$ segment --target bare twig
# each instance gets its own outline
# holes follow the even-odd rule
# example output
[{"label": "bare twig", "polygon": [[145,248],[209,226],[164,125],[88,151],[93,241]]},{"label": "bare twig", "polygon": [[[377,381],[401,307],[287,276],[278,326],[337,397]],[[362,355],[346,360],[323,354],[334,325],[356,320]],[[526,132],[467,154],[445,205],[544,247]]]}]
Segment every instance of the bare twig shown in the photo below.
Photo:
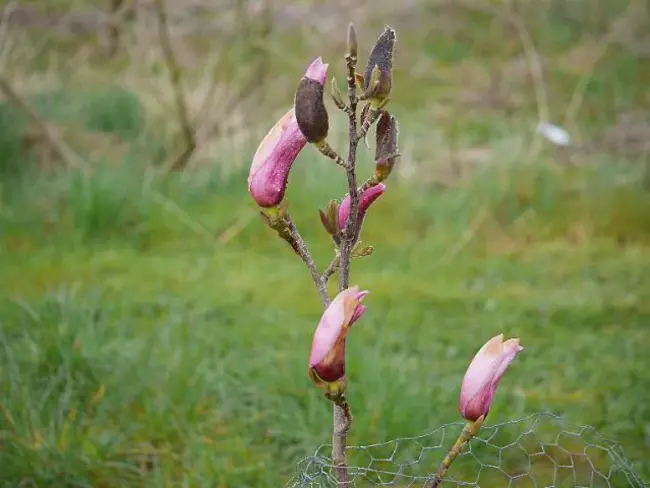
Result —
[{"label": "bare twig", "polygon": [[323,282],[326,284],[331,276],[338,270],[340,262],[340,257],[337,253],[337,255],[330,263],[324,272],[322,278]]},{"label": "bare twig", "polygon": [[334,459],[335,468],[339,487],[344,488],[348,488],[349,486],[347,463],[345,456],[345,449],[347,440],[347,436],[353,420],[349,403],[348,403],[344,396],[334,405],[334,431],[333,436],[335,440],[339,441],[338,444],[334,444],[333,449],[333,455],[335,450],[342,449],[342,456],[339,460]]},{"label": "bare twig", "polygon": [[[503,18],[515,28],[523,49],[527,62],[534,89],[537,108],[538,124],[549,120],[549,104],[541,58],[536,48],[533,40],[526,26],[524,19],[509,4],[502,8],[487,5],[484,3],[465,0],[457,3],[460,6],[469,10],[481,12]],[[541,148],[541,137],[535,137],[527,155],[523,157],[523,161],[531,161],[538,154]]]},{"label": "bare twig", "polygon": [[331,147],[327,141],[323,141],[317,144],[317,148],[322,154],[331,159],[338,165],[347,170],[349,169],[349,165],[347,161],[346,161]]},{"label": "bare twig", "polygon": [[187,104],[182,85],[182,73],[173,50],[169,29],[167,13],[165,6],[165,0],[154,0],[156,16],[157,18],[159,39],[167,67],[169,72],[170,80],[174,94],[177,113],[186,147],[180,155],[175,159],[170,168],[171,171],[179,171],[185,168],[197,146],[195,136],[194,129],[190,120]]},{"label": "bare twig", "polygon": [[[529,65],[529,68],[534,87],[538,116],[538,124],[550,119],[549,111],[549,104],[548,97],[540,55],[535,47],[533,40],[521,16],[513,12],[509,11],[507,15],[508,19],[517,31]],[[539,152],[541,148],[541,138],[536,136],[529,150],[529,155],[523,160],[532,160]]]},{"label": "bare twig", "polygon": [[9,36],[9,20],[17,6],[17,1],[10,1],[0,12],[0,72],[4,71],[5,58],[8,57],[9,53],[11,50],[12,40]]},{"label": "bare twig", "polygon": [[229,226],[221,232],[217,238],[217,242],[222,245],[223,245],[229,242],[243,231],[253,220],[256,214],[251,212],[247,212],[239,217],[233,224]]},{"label": "bare twig", "polygon": [[455,459],[462,451],[467,444],[477,433],[480,429],[484,421],[484,417],[480,417],[476,422],[468,422],[463,429],[457,440],[441,463],[437,472],[431,483],[426,484],[424,488],[437,488],[442,483],[447,471]]},{"label": "bare twig", "polygon": [[172,200],[166,197],[160,193],[155,191],[151,191],[150,194],[153,200],[170,213],[175,215],[178,219],[196,234],[201,236],[208,242],[212,242],[214,238],[213,234],[202,224],[199,222],[194,220],[188,213]]},{"label": "bare twig", "polygon": [[635,2],[630,2],[627,9],[617,18],[612,20],[607,33],[598,42],[589,64],[587,68],[578,81],[566,110],[565,119],[565,124],[572,133],[576,133],[578,128],[575,119],[582,105],[587,87],[593,76],[594,71],[609,49],[615,42],[621,38],[623,32],[628,28],[630,19],[634,18],[637,13]]},{"label": "bare twig", "polygon": [[42,135],[45,141],[51,148],[56,155],[60,158],[69,166],[77,168],[81,168],[84,166],[83,159],[71,148],[66,143],[57,133],[55,129],[47,124],[33,109],[13,88],[8,80],[0,74],[0,90],[12,105],[26,116]]},{"label": "bare twig", "polygon": [[[228,98],[219,102],[219,114],[228,114],[247,96],[259,89],[259,83],[255,76],[255,73],[250,73],[242,83],[241,87],[235,89]],[[218,85],[217,81],[213,79],[209,90],[204,99],[198,112],[193,120],[194,127],[204,122],[214,105],[214,100]],[[222,125],[217,125],[210,133],[211,137],[217,135],[222,131]]]},{"label": "bare twig", "polygon": [[318,272],[313,259],[304,240],[300,234],[295,224],[287,212],[284,218],[286,225],[287,236],[280,234],[291,245],[294,250],[301,258],[308,268],[321,298],[324,307],[328,306],[330,302],[329,296],[326,289],[324,280]]},{"label": "bare twig", "polygon": [[[350,199],[350,213],[343,234],[341,248],[339,282],[339,291],[346,289],[349,285],[349,271],[351,252],[354,242],[354,236],[358,218],[358,208],[359,202],[356,179],[356,156],[358,143],[357,130],[357,106],[358,102],[357,89],[355,77],[356,72],[357,56],[356,52],[348,52],[345,56],[348,71],[347,76],[349,104],[350,112],[348,117],[349,121],[349,142],[347,166],[347,175]],[[350,26],[352,33],[354,27]]]},{"label": "bare twig", "polygon": [[114,57],[117,53],[120,46],[121,34],[120,25],[128,16],[133,14],[133,9],[135,0],[110,0],[110,13],[107,20],[108,26],[108,52],[110,57]]}]

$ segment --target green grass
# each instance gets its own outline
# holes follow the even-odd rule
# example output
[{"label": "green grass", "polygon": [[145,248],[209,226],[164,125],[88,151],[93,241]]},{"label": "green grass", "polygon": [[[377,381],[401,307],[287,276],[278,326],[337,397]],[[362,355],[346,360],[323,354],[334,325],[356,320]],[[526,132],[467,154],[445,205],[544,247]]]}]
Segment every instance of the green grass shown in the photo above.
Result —
[{"label": "green grass", "polygon": [[[124,165],[83,178],[73,174],[49,174],[3,205],[0,301],[1,384],[2,483],[13,487],[31,480],[38,486],[166,486],[277,487],[290,480],[296,463],[330,438],[330,407],[310,383],[306,372],[311,336],[321,313],[318,298],[302,265],[256,217],[224,244],[217,238],[238,221],[255,215],[245,188],[245,173],[225,178],[208,169],[182,178],[146,179],[136,167]],[[572,422],[590,425],[622,444],[642,475],[650,472],[645,456],[650,407],[646,399],[650,308],[648,196],[636,182],[618,191],[634,196],[640,217],[613,221],[599,207],[623,205],[615,190],[602,184],[609,176],[604,169],[556,172],[532,164],[524,171],[491,169],[459,189],[443,191],[395,182],[376,204],[364,228],[364,240],[378,248],[373,256],[354,263],[353,282],[369,289],[368,312],[351,333],[349,344],[350,397],[356,420],[349,442],[361,445],[425,433],[457,419],[458,386],[469,360],[483,342],[497,333],[520,337],[525,349],[503,381],[488,423],[507,421],[540,411],[554,412]],[[337,169],[314,163],[305,154],[296,169],[289,195],[293,212],[322,267],[332,253],[314,210],[343,187]],[[160,201],[173,201],[194,224],[190,225]],[[504,170],[511,178],[510,188],[501,186]],[[571,176],[589,190],[575,190]],[[617,170],[634,176],[634,166]],[[528,200],[516,197],[523,187]]]}]

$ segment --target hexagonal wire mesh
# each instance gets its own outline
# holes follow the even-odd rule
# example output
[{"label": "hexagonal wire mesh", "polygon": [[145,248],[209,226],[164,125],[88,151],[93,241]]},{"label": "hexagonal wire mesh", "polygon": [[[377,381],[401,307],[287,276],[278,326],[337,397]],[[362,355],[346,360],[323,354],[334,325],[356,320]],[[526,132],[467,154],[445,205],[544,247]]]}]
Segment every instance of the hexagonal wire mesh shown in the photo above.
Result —
[{"label": "hexagonal wire mesh", "polygon": [[[621,488],[625,487],[645,488],[649,487],[635,472],[618,444],[606,439],[591,427],[571,424],[552,414],[536,414],[522,419],[484,427],[452,464],[441,487],[510,488]],[[415,437],[402,438],[366,446],[352,446],[348,448],[349,487],[391,486],[396,487],[424,487],[426,481],[432,479],[440,463],[463,429],[462,422],[445,425],[427,434]],[[337,487],[333,467],[327,456],[332,445],[322,445],[314,454],[300,463],[295,477],[286,487],[290,488],[317,487]]]}]

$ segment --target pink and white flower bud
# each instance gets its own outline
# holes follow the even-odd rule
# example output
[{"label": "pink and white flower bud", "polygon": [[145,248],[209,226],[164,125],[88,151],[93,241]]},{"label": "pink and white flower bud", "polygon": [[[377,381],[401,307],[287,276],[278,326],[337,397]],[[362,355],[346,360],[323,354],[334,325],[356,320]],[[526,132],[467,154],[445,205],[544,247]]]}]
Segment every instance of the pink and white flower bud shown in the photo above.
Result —
[{"label": "pink and white flower bud", "polygon": [[298,126],[293,107],[271,128],[271,129],[263,139],[254,155],[248,178],[248,191],[259,206],[267,208],[278,205],[284,198],[290,170],[297,156],[308,142]]},{"label": "pink and white flower bud", "polygon": [[360,291],[358,286],[354,286],[339,293],[331,303],[322,316],[314,335],[309,363],[310,370],[315,373],[320,380],[329,383],[336,382],[345,376],[345,339],[350,328],[365,312],[366,308],[361,302],[369,291]]},{"label": "pink and white flower bud", "polygon": [[460,393],[459,408],[462,415],[466,420],[474,422],[481,417],[486,417],[490,409],[499,381],[512,361],[523,349],[519,344],[519,338],[513,338],[503,342],[503,333],[489,340],[478,352],[473,359],[464,377]]},{"label": "pink and white flower bud", "polygon": [[[363,220],[368,209],[371,204],[385,192],[386,186],[380,183],[365,190],[359,197],[358,216],[359,225]],[[349,216],[351,204],[351,199],[348,194],[341,203],[339,207],[338,215],[339,227],[342,231],[345,227]]]}]

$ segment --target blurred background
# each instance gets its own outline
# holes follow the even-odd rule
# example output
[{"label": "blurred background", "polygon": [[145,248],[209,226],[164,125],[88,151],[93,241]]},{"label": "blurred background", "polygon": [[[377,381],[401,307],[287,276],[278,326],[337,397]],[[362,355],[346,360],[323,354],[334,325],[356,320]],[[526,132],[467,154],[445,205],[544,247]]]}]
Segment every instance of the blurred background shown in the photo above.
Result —
[{"label": "blurred background", "polygon": [[[247,170],[260,139],[291,104],[299,80],[314,57],[322,56],[343,87],[345,35],[350,20],[357,26],[361,67],[385,23],[397,30],[392,113],[399,119],[401,158],[385,193],[368,214],[361,239],[377,248],[372,256],[353,261],[352,282],[370,290],[367,313],[351,332],[348,343],[349,398],[356,418],[349,443],[358,445],[423,434],[458,419],[457,398],[465,367],[482,344],[497,333],[519,337],[525,349],[504,377],[487,423],[507,422],[536,412],[551,412],[579,425],[587,424],[621,444],[638,475],[650,479],[650,354],[650,6],[646,0],[404,0],[400,1],[0,0],[0,483],[4,486],[154,487],[163,486],[278,487],[292,478],[298,462],[331,438],[330,406],[308,380],[307,365],[312,335],[321,314],[319,298],[303,265],[261,220],[246,187]],[[344,172],[307,146],[294,165],[287,195],[291,211],[322,271],[334,252],[316,211],[347,192]],[[345,148],[346,119],[328,98],[332,147]],[[543,121],[560,125],[570,134],[570,145],[555,145],[536,130]],[[372,174],[374,151],[360,148],[360,179]],[[552,476],[560,458],[551,458],[539,476]],[[473,467],[459,467],[454,476],[474,480]],[[488,477],[483,486],[507,486]]]}]

